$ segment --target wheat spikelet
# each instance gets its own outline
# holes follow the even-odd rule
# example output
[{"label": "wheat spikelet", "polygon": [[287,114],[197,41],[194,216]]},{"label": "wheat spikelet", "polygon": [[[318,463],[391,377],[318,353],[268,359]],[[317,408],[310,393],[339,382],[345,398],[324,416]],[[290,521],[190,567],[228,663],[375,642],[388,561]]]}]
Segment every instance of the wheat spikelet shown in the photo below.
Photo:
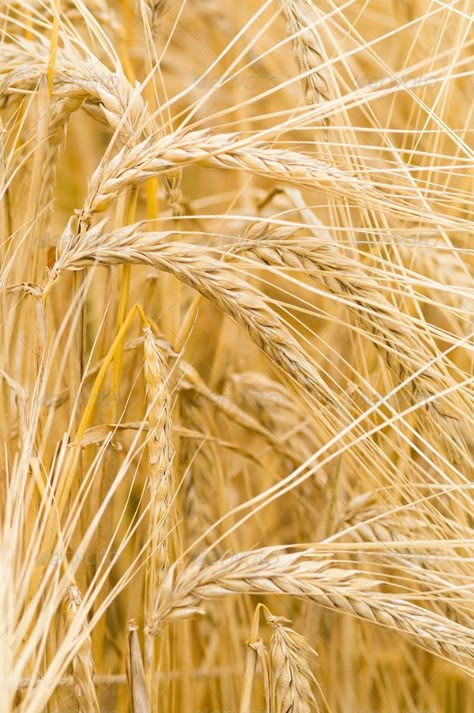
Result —
[{"label": "wheat spikelet", "polygon": [[[216,502],[208,497],[208,493],[212,491],[215,486],[213,475],[213,460],[201,449],[192,453],[191,464],[189,468],[189,476],[186,483],[184,506],[183,506],[187,539],[189,543],[193,543],[202,533],[211,528],[216,519]],[[199,419],[202,423],[202,413]]]},{"label": "wheat spikelet", "polygon": [[[172,134],[156,139],[149,137],[138,143],[124,147],[111,159],[101,163],[91,178],[88,196],[83,209],[85,219],[90,220],[92,214],[105,210],[127,186],[139,184],[151,177],[174,171],[181,167],[198,163],[207,166],[249,172],[256,175],[269,176],[274,180],[311,188],[324,188],[337,195],[359,201],[370,202],[373,206],[408,220],[420,221],[420,207],[410,205],[411,195],[407,189],[403,198],[396,200],[386,191],[382,191],[372,182],[358,177],[327,162],[300,152],[276,149],[257,141],[250,145],[247,138],[238,134],[218,134],[205,130],[178,134]],[[440,214],[425,212],[422,217],[427,223],[454,228],[463,223]]]},{"label": "wheat spikelet", "polygon": [[[80,713],[99,713],[99,705],[97,699],[94,682],[94,668],[90,633],[84,636],[81,632],[81,637],[83,637],[83,642],[72,661],[72,670],[74,686],[74,691]],[[71,625],[81,604],[81,596],[79,588],[72,584],[68,589],[67,593],[66,610],[66,622]]]},{"label": "wheat spikelet", "polygon": [[[309,458],[314,451],[315,443],[315,436],[311,421],[301,419],[301,406],[295,401],[295,396],[282,384],[267,376],[252,372],[241,372],[233,375],[225,386],[224,397],[228,394],[235,408],[240,407],[241,412],[245,413],[247,419],[253,419],[259,424],[262,435],[271,434],[271,439],[267,436],[268,440],[284,455],[291,458],[296,464],[303,462]],[[322,474],[318,482],[325,482]],[[292,438],[287,438],[290,432]],[[282,440],[284,444],[282,449]]]},{"label": "wheat spikelet", "polygon": [[386,513],[382,507],[370,502],[372,498],[372,493],[366,493],[352,499],[347,505],[341,519],[340,528],[357,526],[351,531],[351,537],[367,542],[398,541],[407,540],[407,533],[416,533],[418,539],[422,539],[429,534],[428,524],[424,519],[413,514]]},{"label": "wheat spikelet", "polygon": [[183,204],[183,197],[181,189],[182,179],[182,171],[179,170],[168,173],[164,176],[163,182],[174,216],[178,217],[186,212]]},{"label": "wheat spikelet", "polygon": [[[57,53],[53,86],[53,99],[73,99],[84,102],[84,107],[96,116],[101,116],[114,130],[119,129],[124,139],[137,136],[137,132],[143,129],[147,114],[145,105],[140,93],[131,85],[120,71],[112,72],[96,57],[90,52],[84,55],[69,45]],[[16,43],[3,43],[0,47],[0,100],[4,107],[16,97],[21,97],[24,92],[33,91],[48,67],[48,48],[46,43],[27,41],[22,41],[21,49]]]},{"label": "wheat spikelet", "polygon": [[316,655],[303,637],[285,624],[289,623],[287,619],[266,613],[266,618],[273,630],[269,648],[269,655],[271,670],[271,682],[275,713],[308,713],[317,709],[316,703],[312,689],[315,679],[309,664],[309,660]]},{"label": "wheat spikelet", "polygon": [[240,408],[238,404],[233,400],[224,394],[218,394],[214,392],[206,385],[197,372],[190,364],[182,361],[180,364],[180,371],[183,376],[180,383],[180,389],[186,389],[191,388],[212,404],[230,419],[247,430],[258,434],[265,438],[271,446],[281,453],[290,458],[293,462],[298,463],[303,459],[297,454],[295,454],[292,443],[286,444],[282,442],[282,438],[275,434],[271,428],[266,427],[262,424],[262,420],[254,417],[249,413],[249,409]]},{"label": "wheat spikelet", "polygon": [[145,639],[145,658],[147,671],[149,675],[149,695],[154,705],[155,693],[152,682],[152,677],[155,667],[153,641],[147,632],[153,616],[153,593],[162,580],[169,566],[170,529],[170,514],[173,494],[172,473],[174,453],[171,420],[171,405],[168,384],[168,374],[165,358],[150,328],[146,327],[144,331],[144,368],[147,398],[149,406],[148,411],[149,430],[148,437],[148,472],[147,477],[150,503],[149,532],[148,536],[150,559],[147,570],[146,595],[146,615],[147,627]]},{"label": "wheat spikelet", "polygon": [[[355,497],[347,505],[337,526],[343,532],[347,530],[343,537],[360,542],[395,542],[408,543],[415,535],[417,541],[422,542],[436,534],[441,537],[440,526],[430,522],[429,515],[417,512],[412,507],[407,513],[403,507],[401,511],[387,512],[384,507],[373,502],[373,493],[368,492]],[[422,569],[425,582],[419,582],[420,587],[429,589],[433,586],[444,586],[445,566],[439,568],[436,561],[430,555],[429,548],[421,548],[416,555],[411,553],[408,544],[406,549],[397,550],[397,554],[392,554],[390,559],[399,561],[402,569],[418,572]],[[458,622],[469,628],[473,627],[473,619],[463,602],[458,600],[454,592],[446,592],[444,600],[433,604],[435,610],[448,618]],[[459,572],[463,564],[454,561],[450,566],[453,572]],[[465,526],[465,536],[470,539],[474,536],[472,529]],[[459,531],[460,524],[452,520],[451,525],[454,533]],[[378,556],[382,562],[388,560],[383,552]],[[449,524],[447,518],[444,525]]]},{"label": "wheat spikelet", "polygon": [[150,26],[153,34],[156,34],[160,20],[162,16],[169,8],[170,3],[169,0],[146,0],[146,5],[149,11]]},{"label": "wheat spikelet", "polygon": [[[87,9],[90,13],[90,16],[107,28],[108,33],[112,33],[113,36],[118,37],[123,33],[123,26],[119,19],[116,6],[106,0],[87,0]],[[10,10],[23,10],[27,9],[32,15],[33,20],[43,19],[51,15],[51,9],[45,4],[44,0],[8,0],[8,6]],[[62,16],[79,23],[85,19],[83,13],[76,0],[61,0],[60,10]]]}]

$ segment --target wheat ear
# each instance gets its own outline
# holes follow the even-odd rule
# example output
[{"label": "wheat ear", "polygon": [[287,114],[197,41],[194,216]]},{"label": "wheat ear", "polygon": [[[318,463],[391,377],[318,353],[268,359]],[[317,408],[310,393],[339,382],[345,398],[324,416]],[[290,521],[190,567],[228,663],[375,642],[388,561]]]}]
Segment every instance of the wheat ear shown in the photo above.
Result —
[{"label": "wheat ear", "polygon": [[[172,499],[172,468],[174,453],[171,420],[171,405],[168,384],[168,373],[165,357],[149,326],[144,331],[144,367],[147,397],[149,405],[148,414],[149,427],[148,442],[148,481],[150,504],[149,533],[149,546],[150,556],[146,589],[146,613],[149,623],[153,615],[153,593],[163,578],[169,566],[169,554],[170,514]],[[152,675],[154,654],[153,641],[146,633],[145,650],[145,660],[148,674]]]},{"label": "wheat ear", "polygon": [[[459,436],[458,430],[430,398],[444,391],[450,383],[447,373],[443,373],[443,367],[433,362],[433,354],[422,335],[415,333],[408,318],[400,318],[400,312],[384,295],[376,279],[368,274],[368,270],[359,262],[343,255],[334,243],[316,239],[308,246],[289,239],[295,231],[294,226],[281,226],[264,220],[251,225],[245,234],[250,244],[239,247],[239,251],[250,252],[266,265],[287,267],[303,271],[313,279],[322,282],[331,293],[343,297],[373,343],[383,354],[390,369],[398,371],[397,376],[403,378],[406,373],[414,375],[411,381],[413,403],[426,398],[430,401],[424,410],[434,422],[436,430],[441,427],[447,451],[458,460],[457,450],[465,453],[465,446]],[[456,398],[456,392],[444,398],[448,404]],[[464,410],[461,404],[456,410],[460,414]],[[470,404],[464,404],[464,408],[469,408]]]},{"label": "wheat ear", "polygon": [[[207,166],[248,172],[252,174],[270,177],[276,181],[314,188],[323,188],[345,198],[364,202],[402,218],[420,221],[420,207],[411,203],[412,195],[407,191],[404,198],[391,198],[389,193],[378,188],[375,183],[361,178],[330,163],[300,152],[277,149],[261,141],[250,145],[243,134],[219,134],[204,130],[158,137],[148,137],[139,142],[128,143],[111,159],[102,161],[92,176],[83,211],[84,219],[90,221],[93,214],[105,210],[127,186],[140,184],[151,177],[175,171],[180,168],[198,163]],[[427,224],[448,225],[453,228],[457,222],[449,217],[425,211],[422,218]]]},{"label": "wheat ear", "polygon": [[417,605],[408,600],[375,590],[380,581],[372,579],[359,570],[346,570],[334,566],[330,560],[325,560],[311,552],[284,554],[277,548],[266,548],[222,559],[206,567],[199,559],[178,574],[172,567],[156,594],[154,615],[155,623],[153,631],[158,634],[165,621],[185,618],[202,612],[202,603],[207,599],[245,593],[262,594],[285,594],[313,601],[322,606],[344,612],[388,628],[447,659],[464,664],[474,658],[474,636],[472,630]]},{"label": "wheat ear", "polygon": [[276,617],[265,612],[266,619],[273,629],[269,650],[269,654],[271,670],[271,682],[272,696],[274,704],[273,709],[274,713],[309,713],[317,709],[316,703],[312,689],[315,679],[310,667],[309,662],[316,654],[303,637],[285,624],[289,623],[287,619]]},{"label": "wheat ear", "polygon": [[172,498],[172,466],[174,454],[171,423],[171,405],[167,379],[168,375],[166,360],[150,328],[146,327],[144,331],[144,368],[147,398],[149,403],[148,420],[149,425],[148,446],[148,479],[151,506],[150,527],[151,548],[153,553],[152,566],[154,573],[150,580],[152,592],[162,578],[169,564],[168,543],[169,516]]},{"label": "wheat ear", "polygon": [[[99,706],[96,694],[94,682],[94,667],[92,653],[92,644],[90,634],[86,634],[83,639],[83,642],[72,660],[72,670],[74,689],[74,693],[77,701],[79,713],[99,713]],[[66,622],[71,625],[81,604],[81,596],[79,588],[75,585],[70,585],[67,592],[66,611]]]},{"label": "wheat ear", "polygon": [[198,247],[184,243],[159,243],[164,234],[139,233],[134,225],[105,235],[98,226],[77,239],[66,240],[58,259],[50,274],[51,281],[56,280],[62,270],[78,268],[92,263],[111,264],[125,263],[148,264],[170,273],[200,293],[247,330],[250,337],[270,358],[298,383],[324,403],[333,402],[330,388],[319,375],[299,344],[276,313],[266,303],[262,293],[235,275],[236,267],[219,261]]},{"label": "wheat ear", "polygon": [[145,678],[144,669],[137,632],[138,628],[134,620],[131,620],[128,625],[127,658],[126,656],[126,673],[130,691],[131,705],[131,713],[149,713],[150,709],[148,694]]},{"label": "wheat ear", "polygon": [[320,49],[320,41],[314,26],[316,20],[314,4],[305,0],[279,0],[287,23],[288,32],[292,39],[295,58],[304,81],[306,100],[309,105],[329,98],[328,85],[327,80],[319,69],[319,65],[323,62],[323,56]]}]

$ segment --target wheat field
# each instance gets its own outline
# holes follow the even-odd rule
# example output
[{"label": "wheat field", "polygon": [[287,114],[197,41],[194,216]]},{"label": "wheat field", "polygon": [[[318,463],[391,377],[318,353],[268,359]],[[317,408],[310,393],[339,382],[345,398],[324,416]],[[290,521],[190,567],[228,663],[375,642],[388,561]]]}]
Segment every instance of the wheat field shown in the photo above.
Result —
[{"label": "wheat field", "polygon": [[474,420],[473,61],[472,3],[467,0],[240,0],[5,0],[0,3],[1,446],[0,453],[0,713],[467,713],[474,710],[474,516],[473,500]]}]

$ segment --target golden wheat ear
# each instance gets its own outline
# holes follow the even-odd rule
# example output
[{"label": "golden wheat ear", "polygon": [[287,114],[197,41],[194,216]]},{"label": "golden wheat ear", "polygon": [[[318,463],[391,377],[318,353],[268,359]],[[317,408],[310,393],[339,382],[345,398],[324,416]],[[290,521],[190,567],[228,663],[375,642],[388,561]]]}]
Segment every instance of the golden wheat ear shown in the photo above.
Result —
[{"label": "golden wheat ear", "polygon": [[298,713],[307,713],[318,710],[312,688],[314,684],[315,678],[310,665],[311,658],[317,656],[302,636],[285,624],[291,623],[286,619],[266,613],[266,618],[273,630],[269,650],[269,656],[271,675],[271,687],[275,713],[284,713],[289,710]]},{"label": "golden wheat ear", "polygon": [[149,713],[150,710],[148,692],[146,682],[144,668],[138,636],[138,627],[134,620],[131,620],[128,625],[127,655],[126,662],[126,671],[130,694],[131,709],[132,713]]},{"label": "golden wheat ear", "polygon": [[[73,659],[71,664],[73,675],[73,683],[75,696],[80,713],[98,713],[100,709],[98,703],[94,681],[94,666],[92,652],[91,638],[89,634],[85,638],[82,645]],[[71,624],[81,603],[81,597],[80,592],[77,586],[73,585],[68,588],[66,607],[66,620],[68,624]]]}]

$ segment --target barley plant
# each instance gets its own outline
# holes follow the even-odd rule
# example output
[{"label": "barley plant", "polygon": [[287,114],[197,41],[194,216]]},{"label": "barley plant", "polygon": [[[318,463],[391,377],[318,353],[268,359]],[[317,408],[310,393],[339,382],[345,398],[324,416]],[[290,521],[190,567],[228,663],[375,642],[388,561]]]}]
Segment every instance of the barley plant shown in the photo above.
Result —
[{"label": "barley plant", "polygon": [[469,0],[239,0],[3,0],[0,4],[0,186],[1,434],[0,463],[0,713],[467,713],[474,710],[474,518],[473,497],[474,427],[473,55],[472,4]]}]

